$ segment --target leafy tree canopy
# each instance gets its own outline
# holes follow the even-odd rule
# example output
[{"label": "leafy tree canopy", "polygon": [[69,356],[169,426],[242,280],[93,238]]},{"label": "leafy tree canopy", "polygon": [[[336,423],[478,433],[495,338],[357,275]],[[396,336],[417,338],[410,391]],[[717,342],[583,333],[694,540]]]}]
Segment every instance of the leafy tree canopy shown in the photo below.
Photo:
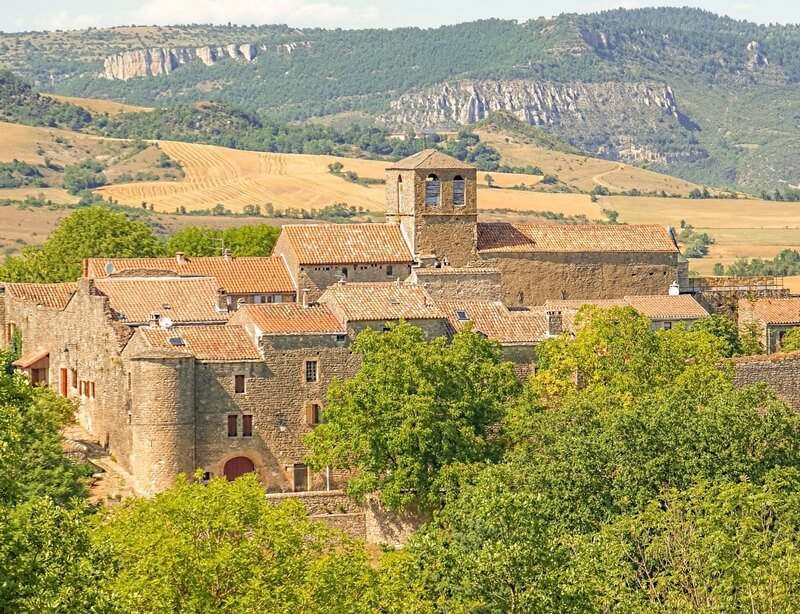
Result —
[{"label": "leafy tree canopy", "polygon": [[266,224],[259,225],[248,225],[220,230],[203,227],[187,227],[171,235],[165,243],[165,251],[169,256],[180,251],[190,256],[220,256],[223,248],[231,248],[233,256],[269,256],[280,233],[280,228]]},{"label": "leafy tree canopy", "polygon": [[442,337],[426,343],[420,329],[402,322],[383,334],[368,329],[359,334],[353,348],[362,358],[361,368],[356,375],[344,381],[334,381],[329,389],[325,415],[328,422],[317,427],[305,440],[310,452],[308,461],[314,469],[329,466],[356,470],[356,476],[348,482],[348,492],[359,497],[380,490],[380,498],[391,510],[417,503],[422,509],[440,502],[440,472],[454,463],[477,461],[497,457],[500,451],[499,441],[490,428],[503,418],[505,403],[518,392],[519,386],[511,363],[501,361],[499,346],[469,330],[458,332],[448,346]]}]

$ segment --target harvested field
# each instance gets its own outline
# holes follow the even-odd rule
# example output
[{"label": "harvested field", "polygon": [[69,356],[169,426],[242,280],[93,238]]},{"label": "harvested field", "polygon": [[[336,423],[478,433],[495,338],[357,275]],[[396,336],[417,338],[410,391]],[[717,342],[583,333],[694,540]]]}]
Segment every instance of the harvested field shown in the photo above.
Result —
[{"label": "harvested field", "polygon": [[88,98],[83,98],[66,96],[48,93],[40,94],[58,101],[75,105],[83,108],[94,114],[99,114],[116,115],[121,113],[138,112],[149,112],[155,110],[151,107],[144,107],[126,104],[108,100]]},{"label": "harvested field", "polygon": [[[353,171],[362,178],[383,179],[388,162],[312,155],[251,152],[206,145],[161,141],[158,146],[171,158],[181,162],[186,177],[183,181],[171,183],[149,182],[101,187],[97,192],[122,204],[138,206],[143,202],[152,203],[156,210],[172,211],[181,206],[188,211],[210,209],[218,203],[235,212],[240,212],[248,205],[271,203],[277,211],[292,208],[317,209],[339,202],[373,211],[382,211],[385,207],[385,184],[365,185],[348,181],[329,172],[328,165],[337,162],[344,164],[344,171]],[[485,208],[524,207],[525,196],[530,192],[505,190],[488,190],[481,203]],[[520,184],[533,185],[541,179],[533,175],[508,175],[493,172],[494,183],[500,187]]]}]

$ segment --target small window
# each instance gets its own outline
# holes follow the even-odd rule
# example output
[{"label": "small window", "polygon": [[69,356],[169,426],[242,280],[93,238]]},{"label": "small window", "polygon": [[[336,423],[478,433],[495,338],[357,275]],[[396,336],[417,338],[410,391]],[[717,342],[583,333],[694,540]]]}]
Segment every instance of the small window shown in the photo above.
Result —
[{"label": "small window", "polygon": [[524,303],[524,293],[522,292],[518,292],[517,297],[517,302],[521,305],[525,304]]},{"label": "small window", "polygon": [[437,175],[431,174],[426,178],[425,191],[425,202],[426,206],[439,206],[441,201],[441,183]]},{"label": "small window", "polygon": [[242,415],[242,437],[252,437],[252,423],[253,415]]},{"label": "small window", "polygon": [[245,392],[245,375],[235,375],[235,393],[240,394]]},{"label": "small window", "polygon": [[665,321],[663,324],[663,328],[666,330],[670,330],[672,327],[672,322],[670,321]]},{"label": "small window", "polygon": [[386,270],[386,275],[390,277],[393,276],[393,266],[391,265],[387,265]]},{"label": "small window", "polygon": [[237,437],[238,433],[237,420],[237,415],[228,415],[227,421],[228,427],[228,437]]},{"label": "small window", "polygon": [[456,175],[453,180],[453,205],[459,207],[465,205],[465,189],[466,183],[464,178],[460,175]]},{"label": "small window", "polygon": [[458,320],[461,321],[467,321],[470,319],[468,315],[465,311],[457,311],[456,314]]},{"label": "small window", "polygon": [[207,471],[203,473],[202,477],[202,481],[206,481],[206,482],[211,480],[211,473]]},{"label": "small window", "polygon": [[[78,373],[77,369],[72,368],[74,369],[71,369],[71,386],[74,390],[78,388]],[[130,374],[128,374],[129,378],[130,380]]]},{"label": "small window", "polygon": [[318,381],[318,360],[309,360],[305,362],[305,380],[307,383],[316,382]]},{"label": "small window", "polygon": [[341,278],[343,279],[347,279],[348,277],[348,269],[347,267],[343,267],[341,270]]},{"label": "small window", "polygon": [[311,426],[322,424],[326,422],[323,415],[321,403],[313,402],[306,405],[306,423]]}]

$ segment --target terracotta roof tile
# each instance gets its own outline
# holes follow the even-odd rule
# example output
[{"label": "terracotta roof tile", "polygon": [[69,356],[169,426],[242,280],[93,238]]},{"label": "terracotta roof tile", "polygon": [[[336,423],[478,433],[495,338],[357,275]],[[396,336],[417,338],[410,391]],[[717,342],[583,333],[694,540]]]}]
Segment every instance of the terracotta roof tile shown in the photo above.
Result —
[{"label": "terracotta roof tile", "polygon": [[642,295],[640,296],[626,296],[620,299],[582,300],[547,300],[543,306],[545,309],[564,310],[568,309],[577,310],[584,305],[594,305],[601,308],[608,308],[618,306],[629,306],[642,313],[652,320],[698,319],[710,315],[691,295],[680,295],[676,296],[662,295]]},{"label": "terracotta roof tile", "polygon": [[220,287],[225,289],[228,294],[289,294],[295,291],[294,284],[282,258],[278,256],[271,257],[239,257],[228,259],[221,257],[186,257],[181,262],[174,258],[95,258],[87,259],[84,264],[84,272],[87,277],[104,278],[109,276],[106,267],[109,263],[114,267],[112,275],[141,276],[140,271],[147,270],[173,276],[208,276],[216,278]]},{"label": "terracotta roof tile", "polygon": [[293,250],[300,265],[337,264],[411,263],[413,258],[408,246],[403,238],[398,225],[380,224],[309,224],[283,226],[282,235]]},{"label": "terracotta roof tile", "polygon": [[468,170],[475,169],[475,166],[445,154],[435,149],[426,149],[407,157],[393,164],[386,170],[443,169],[449,170],[458,169]]},{"label": "terracotta roof tile", "polygon": [[248,320],[263,334],[267,335],[298,334],[340,334],[346,332],[344,327],[326,305],[304,307],[299,303],[277,303],[275,304],[251,305],[243,305],[230,320],[232,324],[241,324]]},{"label": "terracotta roof tile", "polygon": [[488,337],[506,345],[523,344],[532,344],[547,338],[547,321],[544,311],[510,311],[501,301],[467,301],[449,300],[437,302],[445,314],[452,328],[457,331],[471,322],[475,331],[482,333]]},{"label": "terracotta roof tile", "polygon": [[337,284],[328,288],[319,299],[319,303],[329,305],[333,312],[346,322],[355,321],[391,321],[400,320],[445,319],[445,315],[435,302],[421,286],[392,282],[384,283],[365,283]]},{"label": "terracotta roof tile", "polygon": [[46,349],[39,348],[22,356],[22,357],[17,360],[12,362],[12,365],[23,368],[27,368],[35,364],[49,355],[50,351]]},{"label": "terracotta roof tile", "polygon": [[4,284],[5,290],[8,294],[14,298],[30,301],[42,306],[62,310],[65,308],[75,291],[76,287],[76,282],[65,282],[63,283],[44,284],[28,283],[10,283]]},{"label": "terracotta roof tile", "polygon": [[180,326],[167,329],[143,327],[138,328],[137,334],[142,335],[151,349],[177,351],[192,355],[201,360],[255,360],[260,358],[259,352],[242,327],[227,325],[222,326],[218,325],[204,326]]},{"label": "terracotta roof tile", "polygon": [[94,280],[97,292],[109,297],[110,306],[119,320],[131,324],[144,323],[148,321],[151,313],[158,313],[162,316],[169,316],[175,323],[227,321],[229,313],[217,311],[217,280],[209,277],[141,278],[112,278]]},{"label": "terracotta roof tile", "polygon": [[544,224],[478,223],[478,250],[484,252],[660,252],[679,252],[666,227],[659,225],[578,225]]},{"label": "terracotta roof tile", "polygon": [[496,268],[484,267],[458,267],[444,266],[439,268],[433,267],[416,268],[414,271],[417,276],[461,275],[500,275],[500,270]]},{"label": "terracotta roof tile", "polygon": [[740,311],[748,311],[757,319],[769,324],[795,324],[800,323],[800,298],[785,298],[781,299],[761,299],[753,301],[740,301],[739,307]]}]

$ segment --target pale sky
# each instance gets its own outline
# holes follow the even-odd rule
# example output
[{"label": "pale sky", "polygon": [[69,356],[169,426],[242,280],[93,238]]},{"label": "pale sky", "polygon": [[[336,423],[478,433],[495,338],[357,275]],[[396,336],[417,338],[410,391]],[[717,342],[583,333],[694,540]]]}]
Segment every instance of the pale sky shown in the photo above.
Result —
[{"label": "pale sky", "polygon": [[496,2],[466,0],[140,0],[0,0],[0,31],[11,32],[35,29],[67,29],[94,26],[205,23],[265,24],[284,23],[300,27],[316,26],[349,28],[415,26],[435,26],[492,17],[523,20],[565,12],[584,13],[619,7],[630,8],[649,6],[694,6],[735,18],[761,23],[800,23],[800,2],[796,0],[709,0],[692,2],[687,0],[653,2],[644,0],[563,0],[559,2],[530,0],[503,0]]}]

